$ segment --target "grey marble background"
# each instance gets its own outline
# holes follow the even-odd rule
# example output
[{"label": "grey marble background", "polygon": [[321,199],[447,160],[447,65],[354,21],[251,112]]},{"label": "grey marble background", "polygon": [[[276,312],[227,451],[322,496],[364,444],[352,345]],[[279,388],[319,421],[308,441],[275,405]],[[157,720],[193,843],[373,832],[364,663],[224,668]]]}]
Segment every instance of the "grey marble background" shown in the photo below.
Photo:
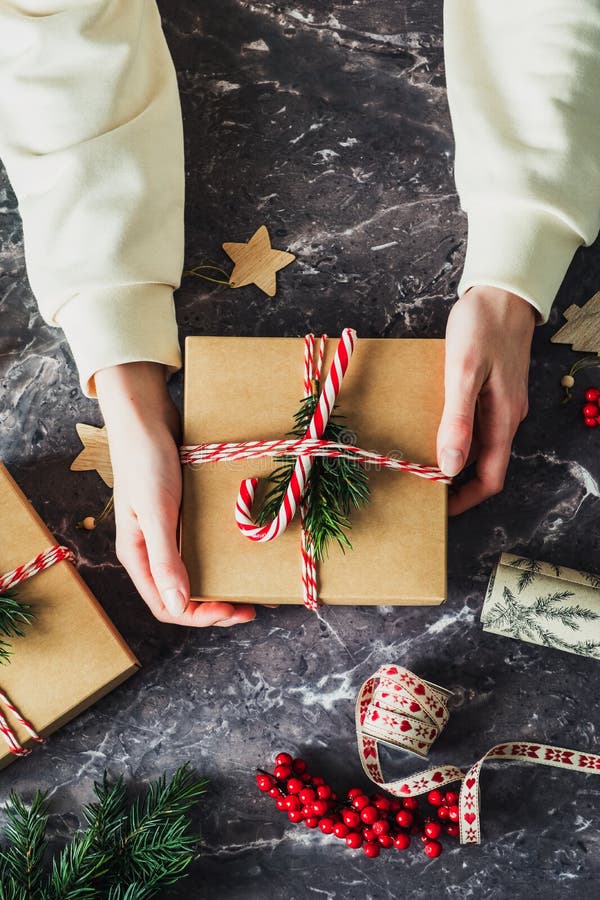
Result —
[{"label": "grey marble background", "polygon": [[[558,379],[575,358],[569,349],[548,343],[568,303],[583,303],[600,285],[600,255],[596,246],[577,253],[548,324],[536,331],[531,376],[531,413],[518,432],[504,493],[449,523],[449,599],[442,608],[331,608],[318,617],[301,609],[261,610],[255,623],[233,630],[194,631],[160,625],[149,614],[116,560],[110,526],[86,535],[74,529],[74,521],[102,505],[107,492],[93,473],[71,474],[67,468],[79,449],[75,422],[101,423],[96,403],[82,397],[63,335],[42,322],[27,283],[17,205],[5,174],[0,174],[0,416],[2,457],[52,530],[79,553],[82,573],[143,662],[143,672],[57,734],[40,750],[1,774],[1,796],[14,787],[29,796],[38,783],[51,792],[56,838],[76,824],[76,813],[105,767],[139,784],[190,759],[212,784],[197,821],[204,840],[202,858],[176,895],[189,898],[318,900],[526,898],[534,888],[542,898],[596,898],[600,863],[600,780],[537,767],[491,766],[483,775],[483,845],[462,849],[448,838],[442,858],[430,862],[416,846],[403,854],[389,850],[375,862],[288,821],[254,787],[253,770],[282,748],[301,753],[341,789],[361,780],[353,730],[353,705],[358,686],[381,662],[394,660],[453,690],[453,718],[433,759],[467,766],[498,740],[527,738],[598,750],[597,662],[481,633],[478,617],[492,562],[503,549],[599,572],[599,435],[580,425],[578,403],[561,409]],[[335,333],[351,322],[363,336],[442,336],[463,261],[466,230],[452,181],[453,144],[445,95],[441,0],[311,0],[251,3],[238,0],[163,0],[161,10],[178,73],[185,120],[187,163],[187,265],[207,260],[226,265],[222,240],[245,240],[264,221],[278,247],[296,252],[299,261],[280,275],[278,296],[271,301],[253,287],[238,291],[187,280],[176,297],[182,334],[299,335],[310,329]],[[411,771],[414,763],[394,758],[389,771]],[[180,375],[171,384],[180,400]],[[589,379],[579,379],[578,398]]]}]

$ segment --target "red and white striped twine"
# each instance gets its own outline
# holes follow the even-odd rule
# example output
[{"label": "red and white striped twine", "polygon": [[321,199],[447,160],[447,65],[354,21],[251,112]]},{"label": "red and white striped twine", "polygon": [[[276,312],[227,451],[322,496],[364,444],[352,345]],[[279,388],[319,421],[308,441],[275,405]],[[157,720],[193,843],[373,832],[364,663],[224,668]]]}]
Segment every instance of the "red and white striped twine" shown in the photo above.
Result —
[{"label": "red and white striped twine", "polygon": [[[448,485],[452,481],[436,467],[423,465],[322,439],[353,353],[357,338],[355,330],[346,328],[342,333],[328,373],[323,383],[316,410],[303,438],[259,441],[225,442],[185,446],[179,449],[182,464],[200,464],[266,457],[296,456],[297,460],[285,495],[277,515],[270,523],[259,525],[253,520],[252,509],[258,477],[242,480],[235,506],[235,517],[239,530],[250,540],[261,542],[273,540],[286,530],[300,506],[301,520],[301,550],[303,593],[304,604],[314,611],[319,605],[313,544],[304,526],[306,507],[304,500],[307,481],[314,457],[323,457],[352,459],[358,462],[410,473]],[[320,383],[327,335],[321,337],[315,363],[315,336],[309,333],[304,339],[304,396],[310,396],[315,382]]]},{"label": "red and white striped twine", "polygon": [[[36,574],[63,560],[75,561],[74,555],[69,548],[59,545],[53,545],[42,552],[28,562],[0,576],[0,594],[5,593],[10,589]],[[8,745],[10,752],[18,756],[25,756],[29,754],[30,750],[22,746],[3,712],[10,713],[16,722],[21,725],[34,741],[42,743],[43,739],[37,733],[30,722],[24,718],[18,709],[11,701],[6,693],[0,689],[0,720],[0,733]]]}]

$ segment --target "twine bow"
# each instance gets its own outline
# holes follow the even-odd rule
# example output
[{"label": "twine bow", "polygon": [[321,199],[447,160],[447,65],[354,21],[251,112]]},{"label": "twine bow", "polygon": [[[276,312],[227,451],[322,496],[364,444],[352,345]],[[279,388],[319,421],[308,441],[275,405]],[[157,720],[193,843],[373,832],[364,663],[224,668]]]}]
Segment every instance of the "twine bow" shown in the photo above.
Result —
[{"label": "twine bow", "polygon": [[383,789],[398,797],[414,797],[457,781],[462,782],[459,795],[460,844],[477,844],[481,842],[479,775],[483,764],[487,759],[520,761],[571,770],[586,774],[600,774],[600,756],[545,744],[524,742],[505,743],[494,746],[467,771],[448,765],[434,767],[388,783],[384,779],[379,756],[378,741],[426,757],[430,749],[442,732],[449,718],[447,702],[451,692],[428,682],[401,666],[384,665],[361,686],[356,705],[356,727],[360,760],[366,775]]},{"label": "twine bow", "polygon": [[[69,548],[59,545],[53,545],[40,553],[31,560],[0,576],[0,594],[5,593],[12,588],[38,573],[63,560],[75,561],[74,555]],[[0,689],[0,704],[27,732],[34,741],[42,743],[43,739],[37,733],[29,721],[22,716],[18,709],[11,701],[5,692]],[[8,745],[10,752],[18,756],[27,756],[31,751],[21,745],[14,731],[9,724],[5,715],[0,710],[0,732]]]},{"label": "twine bow", "polygon": [[[254,477],[242,481],[235,505],[235,520],[242,534],[250,540],[260,542],[273,540],[286,530],[300,506],[303,602],[311,611],[319,607],[316,565],[312,541],[304,526],[306,507],[304,498],[308,476],[315,457],[343,458],[411,474],[446,484],[452,483],[437,467],[424,465],[321,439],[341,388],[357,339],[354,329],[345,328],[340,338],[328,373],[324,381],[315,412],[304,437],[292,439],[212,443],[180,447],[180,456],[182,464],[194,464],[266,457],[296,456],[297,460],[285,495],[277,515],[270,523],[259,525],[253,520],[252,509],[258,479]],[[314,334],[307,334],[304,340],[304,397],[310,396],[316,382],[320,383],[327,335],[321,337],[316,355]]]}]

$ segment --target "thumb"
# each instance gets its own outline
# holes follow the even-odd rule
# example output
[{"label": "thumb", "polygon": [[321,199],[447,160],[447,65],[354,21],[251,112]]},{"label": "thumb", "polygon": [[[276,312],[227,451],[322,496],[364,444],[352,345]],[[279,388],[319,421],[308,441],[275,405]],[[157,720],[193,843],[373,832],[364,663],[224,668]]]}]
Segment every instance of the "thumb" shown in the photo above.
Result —
[{"label": "thumb", "polygon": [[177,531],[177,511],[158,506],[146,515],[139,515],[138,520],[146,545],[150,571],[163,603],[170,614],[178,617],[186,610],[190,599],[190,591],[188,574],[179,554],[176,537]]},{"label": "thumb", "polygon": [[473,435],[473,427],[476,403],[481,386],[479,379],[465,375],[462,367],[454,366],[446,369],[445,402],[437,437],[437,450],[438,466],[447,477],[454,477],[464,468],[468,457]]}]

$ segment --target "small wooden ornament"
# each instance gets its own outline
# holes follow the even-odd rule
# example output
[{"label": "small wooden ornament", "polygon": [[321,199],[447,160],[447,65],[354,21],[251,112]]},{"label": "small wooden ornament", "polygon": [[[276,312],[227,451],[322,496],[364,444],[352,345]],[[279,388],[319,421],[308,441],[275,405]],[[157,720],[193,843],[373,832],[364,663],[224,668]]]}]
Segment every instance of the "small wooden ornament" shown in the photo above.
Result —
[{"label": "small wooden ornament", "polygon": [[565,311],[564,316],[567,321],[551,338],[551,342],[571,344],[573,350],[600,355],[600,292],[596,292],[581,308],[573,304]]},{"label": "small wooden ornament", "polygon": [[112,489],[114,484],[106,426],[100,428],[82,423],[76,423],[76,430],[84,448],[71,463],[70,471],[86,471],[95,470],[107,486]]},{"label": "small wooden ornament", "polygon": [[261,225],[247,243],[226,242],[221,246],[235,264],[229,283],[231,287],[241,287],[253,283],[269,296],[274,296],[276,292],[276,272],[288,265],[296,258],[294,254],[272,248],[268,231],[265,225]]}]

